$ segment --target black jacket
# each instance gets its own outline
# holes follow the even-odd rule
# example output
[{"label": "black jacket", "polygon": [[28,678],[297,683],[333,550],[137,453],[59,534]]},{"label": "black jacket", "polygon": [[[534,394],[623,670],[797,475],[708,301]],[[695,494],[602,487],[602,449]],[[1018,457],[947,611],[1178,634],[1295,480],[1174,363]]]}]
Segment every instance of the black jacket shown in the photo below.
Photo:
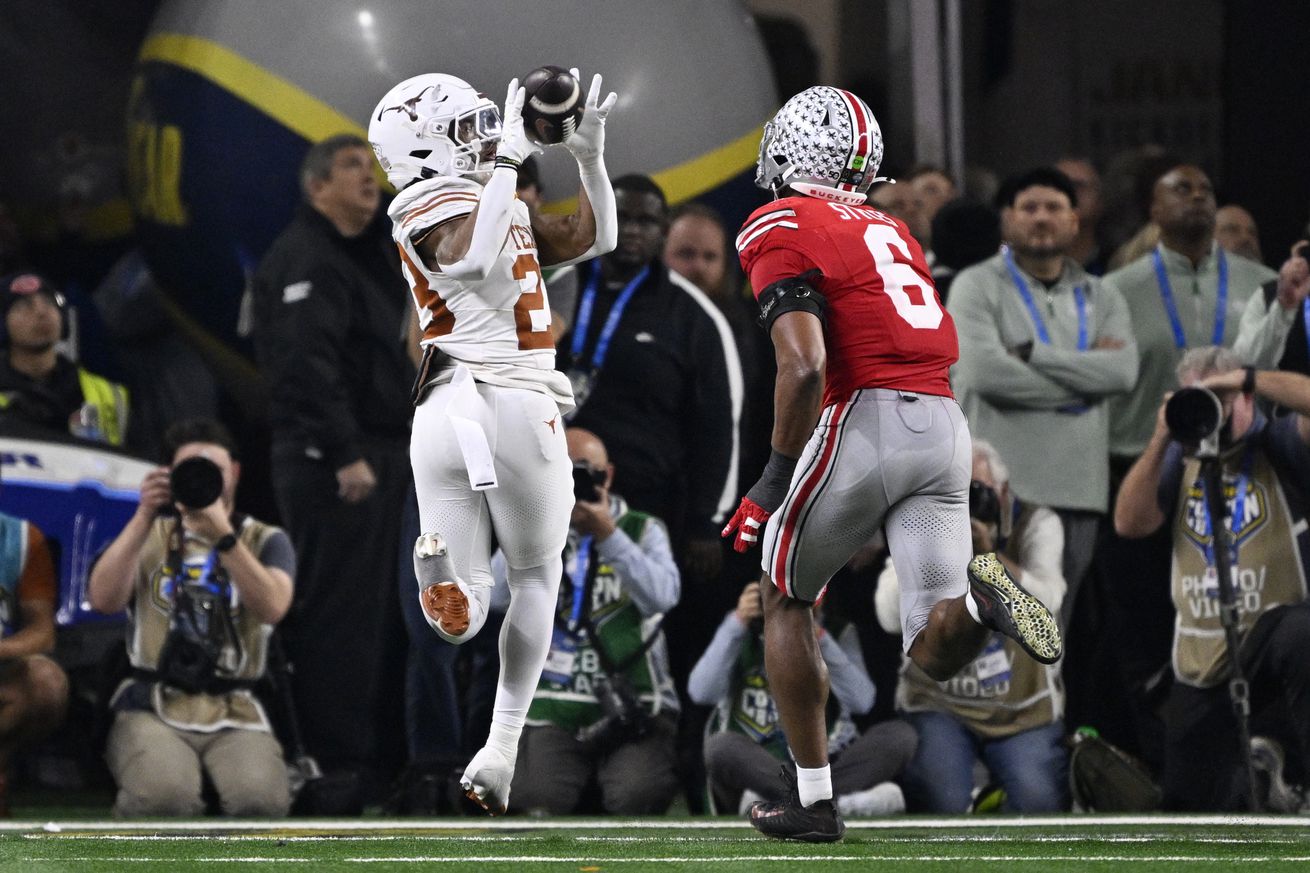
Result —
[{"label": "black jacket", "polygon": [[[707,297],[690,286],[675,284],[663,262],[658,262],[626,307],[592,392],[571,424],[594,432],[604,441],[615,470],[614,490],[625,495],[632,507],[659,516],[677,533],[694,538],[715,537],[735,508],[737,467],[739,463],[738,425],[742,402],[742,376],[736,348],[727,321]],[[606,289],[602,281],[592,313],[579,367],[588,368],[598,335],[621,289]],[[571,367],[572,330],[561,339],[558,365],[566,371]],[[577,267],[578,301],[596,264],[590,261]],[[577,323],[576,304],[570,325]]]},{"label": "black jacket", "polygon": [[405,350],[404,330],[409,299],[384,214],[359,237],[344,238],[327,218],[303,203],[292,222],[274,241],[253,278],[255,353],[269,387],[274,453],[291,452],[321,456],[335,470],[363,457],[363,444],[372,438],[400,438],[408,436],[412,412],[409,397],[415,370]]}]

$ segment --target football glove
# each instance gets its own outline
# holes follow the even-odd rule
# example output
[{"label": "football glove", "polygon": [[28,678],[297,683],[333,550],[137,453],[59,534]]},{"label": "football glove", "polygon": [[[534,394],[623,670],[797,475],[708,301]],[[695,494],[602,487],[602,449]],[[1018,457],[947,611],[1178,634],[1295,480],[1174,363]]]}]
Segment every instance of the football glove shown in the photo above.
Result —
[{"label": "football glove", "polygon": [[[598,104],[602,81],[601,74],[594,74],[585,102],[583,116],[575,131],[563,140],[563,145],[581,165],[594,161],[603,155],[606,117],[618,99],[616,92],[610,92],[603,102]],[[580,78],[578,69],[574,67],[571,71],[575,78]]]},{"label": "football glove", "polygon": [[522,113],[525,97],[525,90],[519,85],[519,79],[515,78],[509,83],[502,120],[502,127],[500,139],[497,149],[497,158],[502,157],[519,164],[533,153],[542,150],[527,138],[524,128]]},{"label": "football glove", "polygon": [[758,505],[748,497],[743,497],[738,509],[720,534],[726,539],[736,533],[732,546],[736,552],[743,553],[757,544],[765,524],[772,513]]}]

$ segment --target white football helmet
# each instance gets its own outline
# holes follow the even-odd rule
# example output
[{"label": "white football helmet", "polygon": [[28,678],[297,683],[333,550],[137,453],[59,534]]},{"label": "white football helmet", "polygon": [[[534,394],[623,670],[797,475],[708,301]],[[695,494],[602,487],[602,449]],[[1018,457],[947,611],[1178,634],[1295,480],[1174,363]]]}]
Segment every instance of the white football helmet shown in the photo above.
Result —
[{"label": "white football helmet", "polygon": [[765,126],[758,159],[756,185],[776,193],[786,185],[801,194],[848,204],[864,204],[869,186],[883,178],[876,175],[883,156],[883,142],[879,126],[868,105],[851,92],[828,86],[813,86],[792,97]]},{"label": "white football helmet", "polygon": [[390,182],[399,190],[414,180],[440,175],[465,176],[492,171],[501,132],[501,118],[498,106],[458,77],[442,74],[424,74],[406,80],[393,87],[377,105],[370,120],[368,138]]}]

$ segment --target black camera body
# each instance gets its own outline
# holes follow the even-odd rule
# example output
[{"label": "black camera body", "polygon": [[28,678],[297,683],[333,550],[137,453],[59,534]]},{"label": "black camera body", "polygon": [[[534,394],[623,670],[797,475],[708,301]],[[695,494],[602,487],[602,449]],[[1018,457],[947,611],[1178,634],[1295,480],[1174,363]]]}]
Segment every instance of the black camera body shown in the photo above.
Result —
[{"label": "black camera body", "polygon": [[609,751],[626,743],[642,739],[650,733],[650,717],[642,706],[625,675],[597,678],[595,692],[602,711],[602,719],[577,731],[576,739],[598,754]]},{"label": "black camera body", "polygon": [[165,684],[191,694],[204,693],[213,687],[218,677],[227,620],[226,605],[216,596],[206,591],[195,591],[192,586],[180,582],[176,586],[168,631],[159,658],[157,671]]},{"label": "black camera body", "polygon": [[1000,499],[995,489],[978,480],[971,480],[969,490],[969,513],[971,517],[987,524],[1000,524],[1001,510]]}]

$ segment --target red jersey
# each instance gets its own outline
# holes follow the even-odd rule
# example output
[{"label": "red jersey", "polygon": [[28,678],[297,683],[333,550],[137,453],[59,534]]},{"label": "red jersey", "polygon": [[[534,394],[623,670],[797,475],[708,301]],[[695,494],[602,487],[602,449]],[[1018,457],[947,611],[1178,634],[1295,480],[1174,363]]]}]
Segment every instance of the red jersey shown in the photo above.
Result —
[{"label": "red jersey", "polygon": [[948,369],[958,358],[958,343],[953,321],[939,300],[923,252],[902,221],[867,206],[853,206],[798,195],[776,201],[753,212],[735,241],[741,264],[757,295],[774,282],[818,269],[820,276],[810,281],[827,300],[825,406],[844,399],[860,388],[881,387],[952,397]]}]

